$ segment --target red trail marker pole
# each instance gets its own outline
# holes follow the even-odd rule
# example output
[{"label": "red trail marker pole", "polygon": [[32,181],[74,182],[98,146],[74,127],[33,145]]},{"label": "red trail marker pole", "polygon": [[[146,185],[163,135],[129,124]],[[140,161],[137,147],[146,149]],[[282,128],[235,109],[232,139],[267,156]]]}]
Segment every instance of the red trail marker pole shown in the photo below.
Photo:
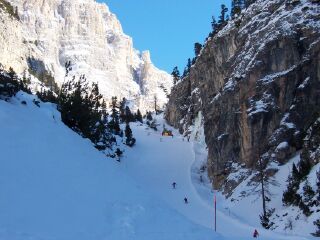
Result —
[{"label": "red trail marker pole", "polygon": [[215,224],[214,229],[215,227],[215,233],[216,231],[216,222],[217,218],[216,207],[216,191],[214,197],[214,202],[215,216]]}]

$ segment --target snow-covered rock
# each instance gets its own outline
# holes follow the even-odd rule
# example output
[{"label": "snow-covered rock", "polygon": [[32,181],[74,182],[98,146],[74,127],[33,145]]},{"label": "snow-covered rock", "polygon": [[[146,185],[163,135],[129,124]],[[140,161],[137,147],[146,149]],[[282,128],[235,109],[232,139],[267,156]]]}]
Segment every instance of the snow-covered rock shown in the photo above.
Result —
[{"label": "snow-covered rock", "polygon": [[64,80],[65,71],[64,66],[67,61],[71,61],[76,74],[85,74],[90,81],[98,82],[101,91],[108,100],[113,96],[120,98],[124,97],[135,102],[135,106],[143,111],[152,109],[154,105],[153,98],[157,97],[159,107],[163,107],[167,100],[163,87],[170,91],[172,82],[170,74],[156,68],[152,63],[148,51],[141,53],[134,48],[132,38],[123,33],[120,22],[105,4],[100,4],[93,0],[9,0],[11,4],[19,10],[20,22],[13,19],[4,13],[0,13],[0,17],[3,22],[0,26],[0,43],[6,51],[0,51],[0,61],[6,68],[11,67],[20,72],[34,64],[29,60],[36,60],[43,63],[45,70],[52,74],[60,85]]},{"label": "snow-covered rock", "polygon": [[[214,188],[222,192],[231,202],[231,211],[245,220],[252,218],[252,223],[259,223],[259,216],[262,212],[260,178],[260,167],[264,165],[268,182],[264,187],[270,187],[269,201],[267,207],[272,213],[273,228],[279,231],[287,231],[286,225],[291,222],[290,218],[297,213],[296,209],[289,215],[281,214],[281,209],[290,210],[288,206],[282,206],[282,194],[286,187],[289,173],[288,167],[292,167],[292,156],[297,156],[314,168],[319,162],[319,121],[319,76],[320,65],[319,56],[320,42],[319,1],[307,0],[294,1],[278,0],[256,0],[237,17],[229,21],[224,28],[212,37],[208,39],[187,76],[175,85],[172,90],[165,115],[169,123],[185,134],[190,134],[191,126],[197,124],[197,115],[201,112],[203,116],[203,124],[208,156],[206,165],[210,179]],[[300,213],[301,220],[293,219],[292,231],[296,234],[308,235],[315,231],[314,221],[319,218],[319,212],[314,212],[310,217]],[[280,184],[282,188],[277,188],[273,183]],[[253,205],[256,198],[259,203]],[[248,208],[252,214],[248,217]],[[279,224],[280,219],[286,224]]]},{"label": "snow-covered rock", "polygon": [[[166,113],[166,119],[182,132],[188,133],[189,126],[193,124],[196,114],[201,111],[204,117],[204,129],[208,151],[208,167],[210,175],[216,188],[222,189],[228,176],[233,170],[232,163],[244,164],[248,169],[257,169],[259,157],[264,155],[265,161],[275,161],[281,164],[286,163],[294,153],[302,148],[303,140],[306,130],[319,117],[319,71],[320,67],[319,54],[320,38],[319,5],[316,1],[306,0],[297,1],[273,0],[256,0],[237,17],[229,21],[224,28],[206,42],[189,74],[172,89]],[[288,147],[280,148],[282,142],[288,142]]]}]

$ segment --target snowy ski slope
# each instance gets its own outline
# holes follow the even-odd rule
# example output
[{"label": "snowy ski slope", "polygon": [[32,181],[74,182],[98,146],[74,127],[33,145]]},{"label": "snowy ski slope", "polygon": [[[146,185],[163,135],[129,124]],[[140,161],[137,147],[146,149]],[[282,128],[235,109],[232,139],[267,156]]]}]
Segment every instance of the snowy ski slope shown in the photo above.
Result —
[{"label": "snowy ski slope", "polygon": [[[20,93],[9,103],[0,100],[0,240],[135,240],[170,240],[203,239],[208,240],[215,236],[215,239],[222,239],[214,234],[211,230],[193,223],[163,201],[144,189],[122,170],[122,166],[116,161],[109,159],[93,148],[89,140],[83,139],[64,125],[60,120],[59,114],[50,103],[41,103],[39,108],[32,102],[33,96]],[[27,105],[21,105],[22,99],[26,101]]]},{"label": "snowy ski slope", "polygon": [[[40,103],[40,108],[33,103],[34,96],[20,92],[10,102],[0,101],[0,240],[168,240],[251,239],[254,228],[237,219],[228,216],[218,203],[218,216],[217,233],[213,232],[213,208],[210,204],[213,194],[208,190],[199,196],[197,186],[191,177],[191,168],[195,158],[192,143],[185,140],[174,130],[174,137],[161,137],[163,120],[158,116],[159,129],[158,133],[145,127],[147,125],[132,124],[133,132],[138,144],[133,148],[126,148],[124,158],[119,162],[109,159],[93,148],[89,140],[84,139],[66,127],[60,120],[60,116],[51,103]],[[300,237],[284,236],[258,229],[261,235],[260,239],[305,239]],[[177,189],[173,189],[171,185],[173,181],[177,182]],[[189,203],[185,205],[183,197],[188,197]],[[28,105],[20,104],[24,100]],[[218,202],[223,198],[218,196]]]},{"label": "snowy ski slope", "polygon": [[[138,139],[137,144],[134,148],[127,150],[127,158],[123,160],[122,167],[124,171],[138,182],[145,191],[151,192],[167,203],[171,208],[175,209],[188,219],[197,224],[201,225],[210,229],[214,229],[214,210],[213,205],[214,193],[209,189],[202,186],[193,178],[191,169],[195,159],[194,147],[192,142],[185,139],[175,130],[166,125],[161,115],[156,118],[159,125],[158,133],[151,129],[146,129],[145,126],[136,125],[132,128],[134,136]],[[260,239],[291,240],[302,240],[307,238],[289,235],[287,236],[264,230],[262,227],[256,228],[261,224],[258,222],[253,226],[248,225],[245,220],[237,219],[233,216],[229,216],[224,208],[226,204],[223,204],[224,198],[221,194],[217,194],[218,203],[217,210],[217,232],[227,239],[235,239],[240,240],[251,239],[254,229],[257,228],[260,234]],[[162,137],[161,132],[163,128],[164,123],[167,129],[172,129],[174,133],[174,137]],[[171,182],[177,182],[177,189],[172,189]],[[256,214],[256,212],[250,212],[250,205],[246,210],[248,214]],[[183,200],[187,196],[189,203],[186,205]],[[198,193],[201,192],[201,197]]]}]

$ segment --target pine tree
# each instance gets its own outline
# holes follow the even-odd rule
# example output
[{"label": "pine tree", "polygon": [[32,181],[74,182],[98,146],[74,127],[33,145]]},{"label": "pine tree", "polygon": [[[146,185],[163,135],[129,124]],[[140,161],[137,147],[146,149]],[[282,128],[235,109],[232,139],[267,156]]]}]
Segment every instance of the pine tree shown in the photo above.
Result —
[{"label": "pine tree", "polygon": [[11,97],[15,95],[19,90],[29,93],[31,93],[30,89],[28,88],[27,83],[18,77],[18,76],[13,69],[13,68],[10,67],[9,72],[6,72],[3,68],[3,66],[0,66],[0,95],[6,99]]},{"label": "pine tree", "polygon": [[310,172],[311,168],[311,163],[310,165],[309,161],[304,161],[306,160],[301,159],[299,163],[299,172],[300,178],[301,180],[305,178]]},{"label": "pine tree", "polygon": [[309,206],[302,201],[302,199],[301,199],[298,205],[299,207],[308,218],[312,213],[312,210],[311,212]]},{"label": "pine tree", "polygon": [[102,120],[104,123],[105,124],[109,123],[108,122],[108,116],[106,103],[104,99],[103,98],[101,105],[101,110]]},{"label": "pine tree", "polygon": [[218,24],[214,16],[213,15],[211,24],[212,30],[213,35],[217,33],[218,29]]},{"label": "pine tree", "polygon": [[232,0],[231,7],[231,15],[232,19],[236,16],[240,14],[241,12],[242,7],[243,9],[243,1],[241,0]]},{"label": "pine tree", "polygon": [[197,42],[194,44],[194,51],[196,58],[200,53],[202,48],[202,44],[201,44]]},{"label": "pine tree", "polygon": [[315,193],[316,195],[316,205],[319,206],[320,204],[320,172],[319,170],[316,174],[317,178],[317,183],[316,181],[317,188]]},{"label": "pine tree", "polygon": [[188,58],[187,67],[188,72],[189,74],[192,64],[192,62],[190,58]]},{"label": "pine tree", "polygon": [[190,58],[188,58],[187,64],[184,70],[182,77],[181,76],[182,79],[188,75],[190,71],[192,64],[192,62]]},{"label": "pine tree", "polygon": [[131,148],[135,143],[136,141],[134,137],[133,139],[132,131],[130,127],[129,123],[126,123],[125,133],[126,141],[126,145],[130,146]]},{"label": "pine tree", "polygon": [[237,0],[231,0],[231,17],[233,18],[235,14],[235,12],[236,4]]},{"label": "pine tree", "polygon": [[229,15],[227,13],[225,22],[228,22],[230,19]]},{"label": "pine tree", "polygon": [[110,132],[107,125],[107,118],[105,102],[102,100],[102,96],[99,92],[98,84],[93,83],[90,89],[88,83],[85,77],[81,76],[77,82],[74,78],[62,85],[58,101],[58,109],[61,113],[62,121],[69,127],[78,133],[82,136],[91,140],[96,148],[100,150],[104,150],[112,144]]},{"label": "pine tree", "polygon": [[109,127],[113,132],[114,134],[119,135],[121,131],[119,123],[119,113],[117,109],[117,97],[112,97],[112,106],[111,117],[111,121],[109,123]]},{"label": "pine tree", "polygon": [[69,60],[70,61],[66,61],[65,64],[65,72],[66,72],[65,76],[66,78],[69,74],[69,73],[72,69],[71,61]]},{"label": "pine tree", "polygon": [[[93,83],[91,89],[91,91],[89,95],[86,99],[87,100],[86,104],[89,109],[89,111],[90,119],[88,119],[88,123],[90,127],[90,132],[91,136],[90,138],[93,142],[94,143],[96,148],[100,150],[104,150],[108,147],[110,146],[109,139],[110,141],[110,137],[107,130],[107,122],[106,109],[105,104],[102,98],[102,96],[99,91],[98,85],[97,83]],[[104,103],[103,107],[101,103]]]},{"label": "pine tree", "polygon": [[286,189],[283,194],[282,201],[285,206],[289,206],[290,205],[294,202],[296,194],[296,193],[292,188],[290,184],[288,184]]},{"label": "pine tree", "polygon": [[316,232],[311,234],[316,237],[320,237],[320,219],[316,219],[318,220],[314,221],[314,224],[317,228]]},{"label": "pine tree", "polygon": [[300,176],[295,164],[293,164],[292,171],[288,178],[287,183],[288,181],[287,189],[284,191],[282,200],[284,205],[288,206],[293,204],[297,206],[298,206],[301,200],[301,197],[298,193],[297,195],[297,191],[299,188],[300,180]]},{"label": "pine tree", "polygon": [[315,193],[310,185],[309,181],[307,180],[306,180],[304,185],[303,187],[303,191],[304,201],[308,203],[309,202],[310,202],[315,195]]},{"label": "pine tree", "polygon": [[148,111],[147,114],[147,120],[152,121],[153,120],[152,113]]},{"label": "pine tree", "polygon": [[106,127],[103,121],[101,120],[97,122],[93,131],[92,138],[92,140],[95,146],[98,150],[105,150],[109,145],[109,140],[106,133]]},{"label": "pine tree", "polygon": [[177,66],[175,67],[174,68],[171,74],[173,78],[173,83],[176,84],[180,79],[180,73]]},{"label": "pine tree", "polygon": [[261,225],[266,229],[270,229],[270,227],[271,227],[275,224],[272,222],[270,222],[270,218],[272,215],[275,209],[269,209],[271,210],[267,210],[266,213],[259,216],[260,218]]},{"label": "pine tree", "polygon": [[143,123],[143,120],[142,115],[139,109],[138,108],[136,115],[136,120],[142,123]]},{"label": "pine tree", "polygon": [[118,159],[116,160],[120,162],[121,160],[121,156],[123,155],[123,151],[121,151],[118,147],[115,152],[116,155]]},{"label": "pine tree", "polygon": [[292,173],[292,178],[293,178],[292,180],[296,183],[298,183],[299,182],[301,178],[298,170],[295,164],[293,162]]},{"label": "pine tree", "polygon": [[[259,168],[261,188],[261,195],[262,199],[263,213],[261,220],[262,224],[267,224],[264,222],[269,221],[269,218],[267,217],[266,202],[265,180],[265,171],[264,173],[265,165],[264,167],[263,162],[261,158],[262,157],[259,157]],[[259,155],[257,156],[260,156],[260,150],[259,148]]]},{"label": "pine tree", "polygon": [[120,120],[122,123],[126,121],[125,110],[126,106],[126,102],[127,102],[126,98],[123,98],[121,102],[120,103],[119,109],[120,115]]},{"label": "pine tree", "polygon": [[23,79],[22,80],[25,85],[31,84],[31,80],[30,77],[27,77],[27,73],[25,70],[23,74]]},{"label": "pine tree", "polygon": [[127,123],[136,121],[135,120],[135,118],[130,109],[127,105],[125,108],[125,122]]},{"label": "pine tree", "polygon": [[9,70],[8,74],[12,81],[17,81],[18,79],[16,72],[14,71],[12,67],[10,67]]},{"label": "pine tree", "polygon": [[224,25],[226,21],[226,13],[228,12],[228,8],[223,4],[221,6],[221,10],[218,23],[219,23],[220,27]]},{"label": "pine tree", "polygon": [[304,198],[301,197],[297,192],[299,188],[300,182],[309,174],[311,167],[309,163],[305,161],[301,160],[299,163],[299,171],[297,168],[295,164],[293,164],[292,172],[291,173],[288,178],[288,184],[287,188],[283,194],[283,196],[282,200],[284,204],[285,205],[289,206],[290,205],[294,205],[299,207],[303,212],[306,216],[310,216],[312,213],[309,207],[309,205],[313,204],[314,203],[310,202],[315,194],[308,181],[307,180],[303,188],[304,194]]},{"label": "pine tree", "polygon": [[48,90],[48,91],[42,89],[41,92],[37,92],[36,94],[41,101],[44,102],[58,103],[58,99],[54,94],[53,92]]}]

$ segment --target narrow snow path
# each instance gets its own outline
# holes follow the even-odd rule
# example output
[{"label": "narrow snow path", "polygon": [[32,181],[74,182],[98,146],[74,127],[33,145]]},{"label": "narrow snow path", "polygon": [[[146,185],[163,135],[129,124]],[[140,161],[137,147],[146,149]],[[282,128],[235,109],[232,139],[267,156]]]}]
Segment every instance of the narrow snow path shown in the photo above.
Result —
[{"label": "narrow snow path", "polygon": [[[212,199],[202,199],[206,195],[212,197],[213,193],[202,194],[200,196],[191,179],[191,168],[195,159],[195,155],[192,143],[183,138],[177,131],[174,131],[174,137],[165,137],[161,136],[162,126],[163,122],[161,122],[157,132],[151,129],[147,129],[146,126],[132,124],[132,128],[134,135],[137,139],[137,145],[132,149],[127,149],[125,155],[126,155],[121,164],[124,171],[135,179],[139,183],[141,188],[156,195],[160,199],[164,200],[174,209],[175,209],[190,220],[198,224],[206,227],[212,229],[214,228],[214,207],[208,203],[213,203]],[[218,203],[217,220],[217,232],[228,238],[247,239],[252,238],[252,233],[255,228],[225,214],[226,211]],[[258,229],[262,239],[304,239],[300,237],[296,237],[279,235],[263,229]],[[173,181],[178,184],[175,190],[172,186]],[[186,196],[188,199],[188,204],[183,203]],[[218,200],[223,201],[223,197],[218,196]],[[247,213],[250,214],[250,208]]]}]

